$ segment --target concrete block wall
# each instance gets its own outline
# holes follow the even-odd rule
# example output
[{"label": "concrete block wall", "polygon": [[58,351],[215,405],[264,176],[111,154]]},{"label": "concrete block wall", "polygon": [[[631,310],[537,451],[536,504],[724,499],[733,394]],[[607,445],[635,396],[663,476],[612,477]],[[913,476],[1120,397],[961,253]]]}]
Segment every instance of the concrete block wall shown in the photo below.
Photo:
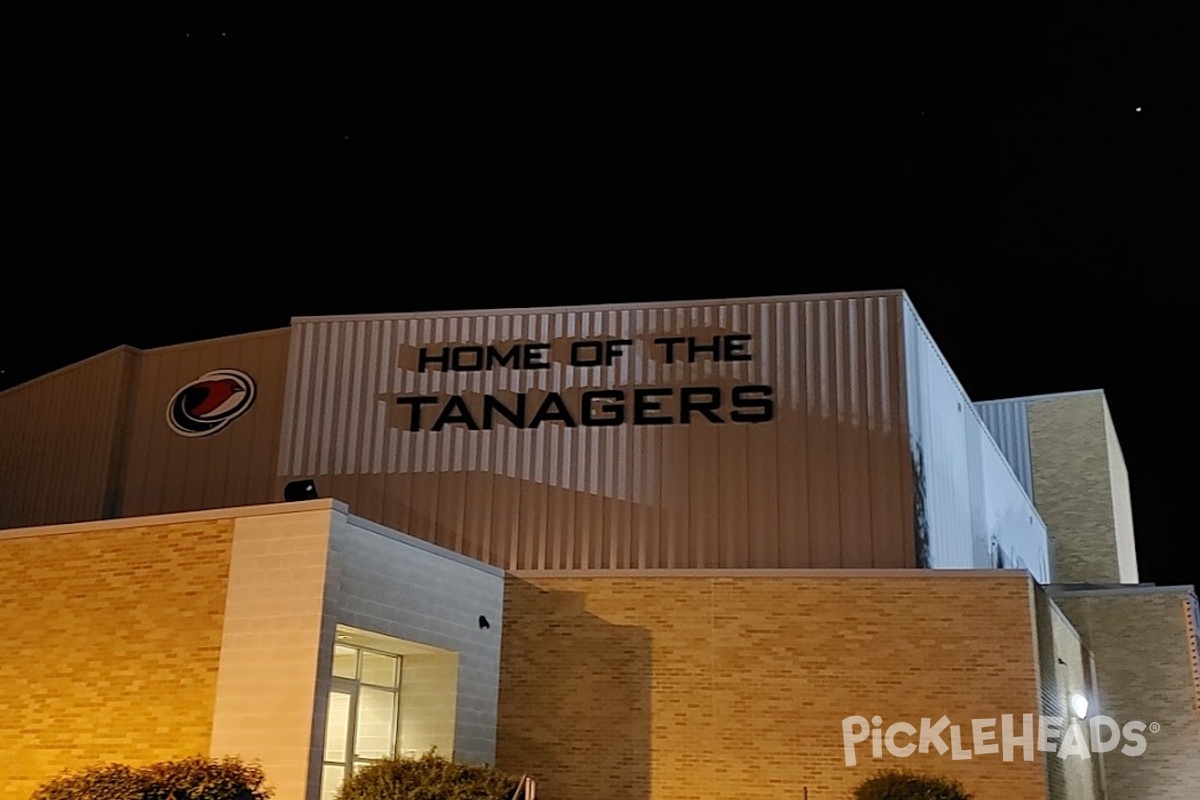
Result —
[{"label": "concrete block wall", "polygon": [[1159,732],[1146,732],[1147,745],[1144,754],[1134,757],[1117,753],[1105,754],[1104,769],[1109,796],[1114,800],[1125,798],[1153,798],[1157,800],[1194,800],[1200,787],[1200,686],[1196,675],[1194,625],[1190,622],[1194,597],[1189,587],[1126,587],[1117,589],[1077,590],[1051,588],[1053,599],[1076,627],[1085,646],[1093,653],[1101,696],[1098,711],[1123,724],[1133,720],[1161,726]]},{"label": "concrete block wall", "polygon": [[136,764],[208,753],[217,689],[234,521],[219,518],[145,525],[132,521],[78,524],[0,532],[0,616],[5,640],[0,660],[0,799],[25,800],[36,786],[62,771],[113,761]]},{"label": "concrete block wall", "polygon": [[323,606],[332,509],[330,500],[268,506],[262,514],[237,518],[235,524],[210,753],[215,757],[234,756],[260,761],[278,800],[310,800],[319,781],[320,742],[314,732],[324,730],[326,694],[317,694],[324,610]]},{"label": "concrete block wall", "polygon": [[[334,515],[322,645],[322,657],[330,657],[336,625],[341,624],[458,653],[457,690],[452,754],[459,762],[492,763],[495,759],[497,706],[504,585],[504,571],[340,511]],[[490,627],[480,628],[479,617],[485,617]],[[328,690],[328,678],[323,678],[322,697]],[[330,670],[322,667],[321,676],[327,676]]]},{"label": "concrete block wall", "polygon": [[509,578],[505,599],[506,639],[503,654],[497,763],[502,769],[536,775],[541,799],[562,800],[602,796],[611,800],[771,800],[808,794],[809,800],[845,800],[856,784],[886,765],[933,771],[961,779],[978,800],[1047,800],[1045,753],[1004,763],[1002,754],[979,754],[960,760],[933,752],[902,758],[873,759],[869,743],[859,744],[855,766],[846,764],[840,721],[854,715],[883,717],[883,725],[946,717],[963,727],[963,745],[972,749],[971,721],[1014,714],[1019,729],[1023,715],[1040,713],[1032,581],[1024,571],[921,571],[635,572],[524,573]]}]

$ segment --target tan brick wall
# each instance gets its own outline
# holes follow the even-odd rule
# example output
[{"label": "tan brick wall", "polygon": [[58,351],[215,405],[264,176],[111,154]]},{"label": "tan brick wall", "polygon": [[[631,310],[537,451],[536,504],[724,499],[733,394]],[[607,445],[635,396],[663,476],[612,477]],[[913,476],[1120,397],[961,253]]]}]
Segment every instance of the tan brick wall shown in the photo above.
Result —
[{"label": "tan brick wall", "polygon": [[1039,712],[1031,585],[1022,573],[957,576],[932,573],[813,575],[780,572],[776,577],[691,575],[524,576],[510,579],[506,590],[497,761],[502,768],[536,774],[543,800],[704,800],[801,797],[807,787],[809,800],[845,800],[855,784],[885,764],[935,771],[962,779],[978,800],[1045,800],[1046,786],[1044,756],[1004,764],[999,754],[954,761],[948,753],[873,760],[869,743],[859,745],[857,766],[846,767],[840,724],[845,717],[882,715],[884,724],[945,716],[964,726],[963,744],[971,748],[970,720]]},{"label": "tan brick wall", "polygon": [[1156,591],[1132,590],[1119,594],[1056,594],[1055,602],[1066,613],[1095,658],[1100,696],[1097,712],[1112,717],[1121,725],[1134,720],[1162,725],[1159,733],[1146,733],[1147,747],[1140,757],[1123,756],[1118,752],[1106,754],[1104,765],[1110,798],[1152,798],[1156,800],[1195,800],[1200,784],[1200,711],[1197,706],[1192,649],[1187,622],[1191,602],[1187,591],[1165,589]]},{"label": "tan brick wall", "polygon": [[1096,392],[1030,401],[1028,410],[1034,502],[1046,525],[1051,542],[1051,580],[1055,583],[1116,583],[1122,579],[1113,498],[1113,472],[1110,466],[1105,404],[1102,393]]},{"label": "tan brick wall", "polygon": [[1134,584],[1139,582],[1139,573],[1133,524],[1132,501],[1127,467],[1111,413],[1106,401],[1104,405],[1105,430],[1109,467],[1120,582]]},{"label": "tan brick wall", "polygon": [[[1082,645],[1081,638],[1067,617],[1054,603],[1042,587],[1035,587],[1041,687],[1041,714],[1046,717],[1056,717],[1071,721],[1070,697],[1078,691],[1094,703],[1097,694],[1092,654]],[[1102,793],[1101,756],[1090,753],[1087,759],[1072,756],[1065,758],[1047,758],[1048,797],[1052,800],[1095,800]],[[1083,722],[1076,722],[1086,739],[1087,729]]]},{"label": "tan brick wall", "polygon": [[38,784],[62,770],[112,760],[135,763],[208,753],[221,643],[226,584],[233,525],[225,520],[0,539],[0,614],[4,623],[4,643],[0,653],[0,800],[24,800]]}]

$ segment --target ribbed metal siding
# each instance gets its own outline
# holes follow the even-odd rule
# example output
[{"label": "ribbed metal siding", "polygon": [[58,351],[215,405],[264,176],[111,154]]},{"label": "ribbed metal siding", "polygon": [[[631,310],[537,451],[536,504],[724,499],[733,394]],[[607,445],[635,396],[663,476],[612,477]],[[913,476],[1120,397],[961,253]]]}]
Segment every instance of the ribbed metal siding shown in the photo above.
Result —
[{"label": "ribbed metal siding", "polygon": [[1033,500],[1033,490],[1027,401],[1020,399],[976,403],[975,408],[1000,450],[1004,455],[1017,479],[1029,498]]},{"label": "ribbed metal siding", "polygon": [[[284,329],[144,351],[141,355],[137,381],[133,390],[127,463],[122,482],[122,516],[164,513],[281,501],[274,472],[279,436],[279,423],[285,386],[289,330]],[[167,402],[180,387],[207,372],[222,368],[240,369],[257,382],[257,398],[251,409],[223,430],[211,436],[191,439],[175,435],[166,424]]]},{"label": "ribbed metal siding", "polygon": [[98,519],[104,515],[116,435],[130,363],[136,354],[119,347],[41,378],[0,393],[0,527],[7,528]]},{"label": "ribbed metal siding", "polygon": [[[281,478],[315,477],[320,493],[347,501],[356,513],[507,569],[698,567],[912,566],[911,511],[907,485],[909,467],[900,368],[901,329],[898,295],[815,299],[787,298],[703,304],[297,321],[294,325],[278,472]],[[503,425],[487,430],[409,431],[397,415],[395,395],[471,396],[550,390],[569,398],[589,389],[712,385],[728,391],[741,383],[773,386],[776,417],[773,422],[574,428],[555,423],[524,429]],[[414,355],[420,347],[614,338],[635,340],[631,354],[610,367],[572,367],[559,356],[548,371],[417,372]],[[752,362],[663,363],[650,348],[654,336],[711,336],[719,332],[752,334]]]},{"label": "ribbed metal siding", "polygon": [[926,566],[937,568],[989,568],[998,566],[1027,568],[1038,582],[1049,581],[1048,543],[1044,524],[966,394],[909,302],[904,302],[904,317],[908,412],[913,461],[919,465],[918,495],[923,499],[924,531],[917,531]]}]

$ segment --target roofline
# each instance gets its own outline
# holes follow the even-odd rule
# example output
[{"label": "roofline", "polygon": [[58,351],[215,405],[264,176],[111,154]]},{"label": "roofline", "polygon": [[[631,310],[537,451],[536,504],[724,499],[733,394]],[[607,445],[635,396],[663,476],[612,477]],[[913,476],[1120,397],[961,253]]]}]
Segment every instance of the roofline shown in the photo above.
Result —
[{"label": "roofline", "polygon": [[279,327],[204,339],[150,348],[139,348],[126,344],[122,344],[77,361],[73,362],[0,391],[0,397],[61,375],[91,362],[119,352],[127,352],[137,355],[160,352],[237,339],[246,339],[260,336],[290,332],[290,327]]},{"label": "roofline", "polygon": [[63,366],[44,374],[36,376],[6,389],[0,390],[0,397],[61,375],[90,363],[112,355],[119,352],[125,352],[140,353],[141,351],[131,346],[122,344]]},{"label": "roofline", "polygon": [[585,304],[512,308],[481,308],[365,314],[314,316],[297,316],[291,318],[292,324],[319,322],[391,320],[400,318],[411,319],[529,313],[553,313],[585,310],[603,312],[614,311],[675,308],[734,303],[786,302],[891,297],[908,297],[903,289],[889,289],[885,290],[724,298],[714,299],[651,301],[591,305]]},{"label": "roofline", "polygon": [[94,532],[110,530],[229,519],[245,517],[268,516],[324,510],[348,512],[347,503],[330,498],[320,498],[312,500],[275,503],[154,515],[148,515],[0,530],[0,541],[66,534]]},{"label": "roofline", "polygon": [[982,401],[977,401],[975,405],[981,405],[1011,402],[1030,402],[1038,400],[1052,399],[1099,394],[1103,396],[1105,394],[1104,389],[1096,389],[1076,390],[1063,392],[1049,393],[1008,398],[1000,398]]},{"label": "roofline", "polygon": [[1132,584],[1124,586],[1080,589],[1072,589],[1070,585],[1057,585],[1051,584],[1044,587],[1049,595],[1056,598],[1090,596],[1118,596],[1140,594],[1153,594],[1157,593],[1172,594],[1182,593],[1195,596],[1196,592],[1195,587],[1190,585],[1179,585],[1161,586]]},{"label": "roofline", "polygon": [[905,579],[983,579],[987,578],[1033,581],[1032,575],[1025,569],[938,569],[920,568],[898,569],[889,568],[871,569],[858,568],[838,569],[823,568],[811,569],[781,569],[767,568],[751,569],[697,568],[669,569],[655,568],[651,569],[530,570],[510,570],[508,574],[514,578],[533,580],[541,579],[606,578],[618,579],[641,578],[708,578],[712,579],[735,578],[840,579],[844,578]]}]

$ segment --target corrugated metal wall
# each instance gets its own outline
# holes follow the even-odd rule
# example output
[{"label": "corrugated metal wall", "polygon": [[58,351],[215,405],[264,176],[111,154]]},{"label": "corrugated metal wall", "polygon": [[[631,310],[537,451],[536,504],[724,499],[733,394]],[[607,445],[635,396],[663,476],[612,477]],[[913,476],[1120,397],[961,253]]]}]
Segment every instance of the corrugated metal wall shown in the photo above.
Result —
[{"label": "corrugated metal wall", "polygon": [[128,348],[117,348],[0,393],[0,527],[6,528],[101,519],[111,502],[116,465],[114,461],[127,386],[137,354]]},{"label": "corrugated metal wall", "polygon": [[908,415],[919,508],[918,551],[925,565],[936,568],[989,568],[994,566],[1027,568],[1038,582],[1049,581],[1048,548],[1045,525],[974,407],[907,298],[903,304]]},{"label": "corrugated metal wall", "polygon": [[[283,329],[143,351],[139,360],[137,378],[130,400],[132,405],[120,516],[132,516],[282,501],[274,474],[286,375],[289,329]],[[174,433],[166,423],[167,404],[181,386],[215,369],[238,369],[250,375],[257,384],[257,397],[250,410],[215,435],[187,439]]]},{"label": "corrugated metal wall", "polygon": [[1023,399],[1011,399],[976,403],[975,408],[1000,450],[1004,455],[1016,477],[1028,496],[1033,500],[1033,489],[1027,401]]},{"label": "corrugated metal wall", "polygon": [[[510,569],[700,567],[912,567],[910,472],[902,376],[900,294],[888,294],[684,304],[301,320],[293,325],[278,480],[315,477],[321,494],[348,501],[354,513]],[[526,393],[532,409],[553,391],[578,420],[585,391],[621,390],[628,408],[634,389],[663,387],[663,413],[673,413],[685,387],[718,387],[720,425],[697,414],[691,424],[636,425],[574,426],[558,421],[521,428],[500,419],[489,429],[471,430],[461,423],[430,431],[427,424],[457,395],[478,421],[486,395],[515,407],[517,393]],[[548,342],[549,369],[419,370],[419,352],[458,345],[509,346]],[[655,337],[692,336],[704,342],[732,334],[749,335],[750,361],[669,362]],[[736,386],[769,385],[775,415],[770,422],[733,422],[729,401]],[[571,365],[570,342],[613,338],[632,340],[627,354],[608,366]],[[411,413],[396,397],[434,396],[419,431],[410,431]]]}]

